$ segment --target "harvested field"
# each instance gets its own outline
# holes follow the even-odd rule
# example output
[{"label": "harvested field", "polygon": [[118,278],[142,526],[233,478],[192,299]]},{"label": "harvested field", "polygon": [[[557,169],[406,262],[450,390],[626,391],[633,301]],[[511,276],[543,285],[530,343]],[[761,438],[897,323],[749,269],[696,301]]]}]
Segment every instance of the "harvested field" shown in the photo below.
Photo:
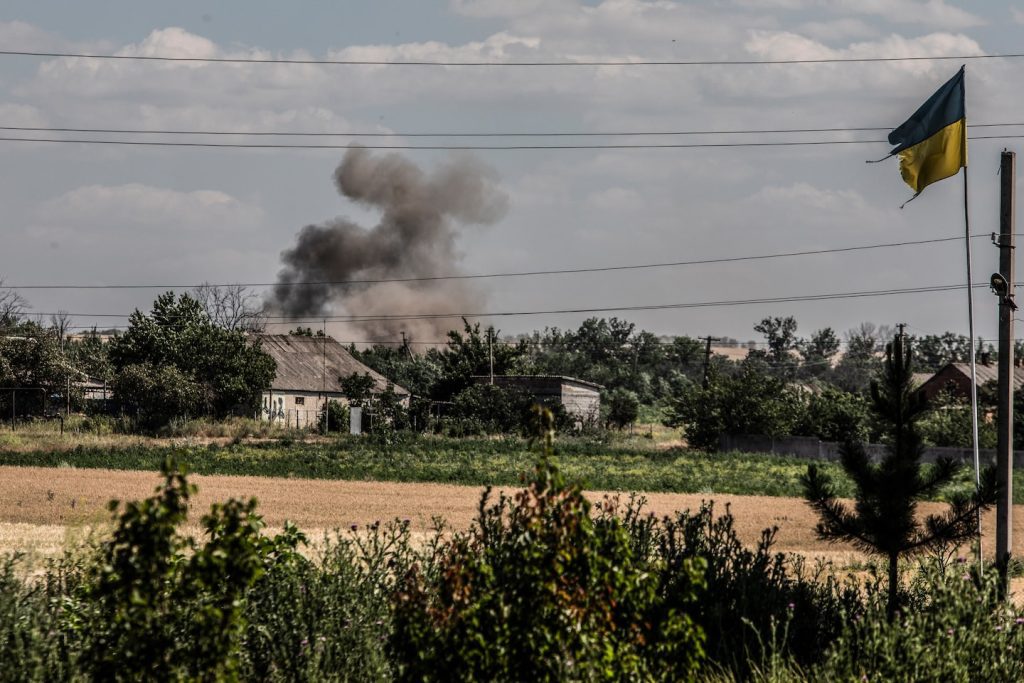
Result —
[{"label": "harvested field", "polygon": [[[281,478],[194,475],[191,479],[200,489],[193,503],[193,522],[213,503],[232,497],[257,497],[261,513],[272,529],[291,519],[312,538],[330,530],[397,518],[410,520],[414,532],[430,531],[434,516],[441,516],[454,528],[466,528],[475,515],[482,488],[452,485],[361,481],[334,481]],[[87,536],[90,530],[108,523],[107,501],[112,498],[135,499],[148,496],[159,482],[157,473],[91,469],[0,467],[0,551],[26,550],[37,555],[51,555]],[[797,552],[810,558],[828,559],[843,567],[864,560],[863,555],[846,546],[822,543],[813,536],[814,516],[801,499],[719,494],[710,497],[721,512],[727,504],[735,517],[738,534],[748,543],[756,543],[764,527],[779,526],[776,549],[786,552]],[[697,494],[647,493],[648,509],[659,516],[698,506],[709,496]],[[1024,546],[1024,506],[1016,506],[1014,521],[1015,555],[1020,556]],[[992,538],[995,516],[990,512],[984,521],[985,536]],[[921,504],[923,512],[939,508],[939,504]],[[598,500],[606,493],[593,492],[590,500]]]}]

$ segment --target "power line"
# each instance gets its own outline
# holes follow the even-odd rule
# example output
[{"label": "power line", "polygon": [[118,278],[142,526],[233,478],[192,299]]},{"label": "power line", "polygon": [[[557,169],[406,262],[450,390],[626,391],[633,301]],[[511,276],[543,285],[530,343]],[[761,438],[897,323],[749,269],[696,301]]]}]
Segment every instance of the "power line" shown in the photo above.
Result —
[{"label": "power line", "polygon": [[125,55],[88,53],[0,50],[0,56],[13,56],[132,61],[249,64],[339,65],[344,66],[425,66],[448,67],[591,67],[614,66],[628,67],[647,66],[726,66],[867,63],[966,60],[1011,59],[1024,57],[1024,53],[882,57],[849,57],[761,60],[750,59],[734,60],[669,60],[639,59],[559,61],[551,60],[523,61],[456,61],[434,60],[374,60],[295,58],[217,57],[182,57],[158,55]]},{"label": "power line", "polygon": [[[113,128],[0,126],[0,130],[27,132],[54,132],[108,134],[170,135],[290,137],[352,137],[395,138],[453,138],[550,137],[607,137],[737,135],[760,134],[795,134],[837,132],[883,132],[891,130],[892,126],[768,129],[628,131],[559,132],[555,131],[520,132],[399,132],[265,131]],[[1012,123],[968,124],[968,128],[1014,127],[1024,126],[1024,122]]]},{"label": "power line", "polygon": [[[373,150],[476,151],[526,151],[549,150],[656,149],[745,148],[877,144],[890,144],[885,140],[835,140],[705,143],[623,144],[563,144],[541,145],[386,145],[358,144],[361,148]],[[237,143],[154,141],[91,139],[0,137],[0,142],[12,142],[135,146],[209,148],[278,149],[313,150],[317,149],[342,150],[353,148],[351,144],[298,143],[289,144],[279,143]],[[1005,135],[967,136],[968,140],[1000,140],[1024,138],[1024,134],[1009,134]]]},{"label": "power line", "polygon": [[[900,288],[778,297],[772,297],[732,300],[585,308],[491,312],[465,312],[406,314],[340,315],[326,315],[301,317],[279,316],[264,316],[265,321],[277,321],[283,324],[308,324],[324,322],[349,322],[356,323],[394,321],[471,318],[512,317],[543,315],[662,310],[675,310],[710,307],[724,307],[772,303],[785,303],[863,298],[898,295],[955,291],[967,288],[966,284],[952,284],[905,288]],[[130,318],[132,314],[86,313],[65,312],[66,315],[89,318]],[[985,288],[989,286],[988,282],[973,284],[972,288]],[[57,315],[53,313],[28,311],[29,315]]]},{"label": "power line", "polygon": [[[836,253],[844,253],[885,248],[912,246],[958,241],[964,238],[957,236],[923,240],[905,241],[835,248],[743,256],[643,264],[582,268],[457,275],[426,276],[422,277],[312,281],[209,284],[134,284],[88,285],[77,284],[65,285],[2,285],[0,290],[51,290],[60,289],[83,290],[120,289],[192,289],[200,286],[223,287],[282,287],[359,285],[477,279],[592,273],[739,262]],[[988,234],[972,234],[972,238],[988,237]]]},{"label": "power line", "polygon": [[[496,151],[507,150],[577,150],[600,149],[672,149],[697,148],[766,147],[873,144],[886,143],[885,140],[821,140],[811,141],[747,142],[725,143],[610,144],[511,145],[377,145],[359,144],[362,148],[376,150],[407,150],[449,151],[480,150]],[[283,149],[348,149],[353,145],[347,144],[304,143],[225,143],[207,142],[143,141],[132,140],[0,137],[0,142],[18,142],[138,146],[210,148]],[[999,139],[1021,136],[1005,136],[993,136]]]}]

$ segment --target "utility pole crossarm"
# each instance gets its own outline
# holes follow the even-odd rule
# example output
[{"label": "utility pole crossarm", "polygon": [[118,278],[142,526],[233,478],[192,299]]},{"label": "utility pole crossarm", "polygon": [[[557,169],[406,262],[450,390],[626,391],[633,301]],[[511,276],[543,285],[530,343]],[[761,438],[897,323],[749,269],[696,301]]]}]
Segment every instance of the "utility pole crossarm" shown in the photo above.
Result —
[{"label": "utility pole crossarm", "polygon": [[703,370],[702,389],[707,390],[709,383],[709,375],[711,352],[711,345],[713,341],[720,341],[720,338],[713,337],[709,335],[710,336],[699,338],[707,342],[706,343]]}]

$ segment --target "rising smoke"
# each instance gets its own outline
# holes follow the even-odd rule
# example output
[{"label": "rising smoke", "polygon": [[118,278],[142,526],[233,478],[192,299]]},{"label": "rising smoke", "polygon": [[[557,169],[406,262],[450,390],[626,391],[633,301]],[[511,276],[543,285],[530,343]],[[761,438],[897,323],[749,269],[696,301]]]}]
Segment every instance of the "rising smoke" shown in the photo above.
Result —
[{"label": "rising smoke", "polygon": [[[473,158],[462,156],[450,159],[428,173],[409,160],[397,154],[373,155],[363,148],[351,148],[333,174],[336,186],[343,196],[381,211],[380,223],[368,229],[343,218],[301,229],[294,247],[281,253],[283,266],[274,289],[272,306],[287,316],[297,318],[333,314],[360,316],[428,314],[480,310],[486,296],[468,280],[447,280],[361,284],[325,284],[292,286],[288,283],[434,277],[459,273],[457,244],[460,226],[491,224],[502,217],[507,207],[507,196],[497,188],[495,171]],[[395,321],[379,319],[352,324],[366,336],[395,338],[402,330],[421,339],[439,339],[456,322],[449,319]]]}]

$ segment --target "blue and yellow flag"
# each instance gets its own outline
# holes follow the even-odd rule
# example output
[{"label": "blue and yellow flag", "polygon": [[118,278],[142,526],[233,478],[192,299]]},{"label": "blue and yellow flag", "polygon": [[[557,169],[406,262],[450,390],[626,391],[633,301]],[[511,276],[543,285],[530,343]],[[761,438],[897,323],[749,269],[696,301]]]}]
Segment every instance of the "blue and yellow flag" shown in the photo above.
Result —
[{"label": "blue and yellow flag", "polygon": [[901,174],[905,182],[919,195],[929,184],[957,174],[960,168],[967,166],[967,149],[965,107],[964,66],[958,73],[940,88],[905,122],[890,133],[888,137],[889,143],[895,145],[889,156],[898,154]]}]

